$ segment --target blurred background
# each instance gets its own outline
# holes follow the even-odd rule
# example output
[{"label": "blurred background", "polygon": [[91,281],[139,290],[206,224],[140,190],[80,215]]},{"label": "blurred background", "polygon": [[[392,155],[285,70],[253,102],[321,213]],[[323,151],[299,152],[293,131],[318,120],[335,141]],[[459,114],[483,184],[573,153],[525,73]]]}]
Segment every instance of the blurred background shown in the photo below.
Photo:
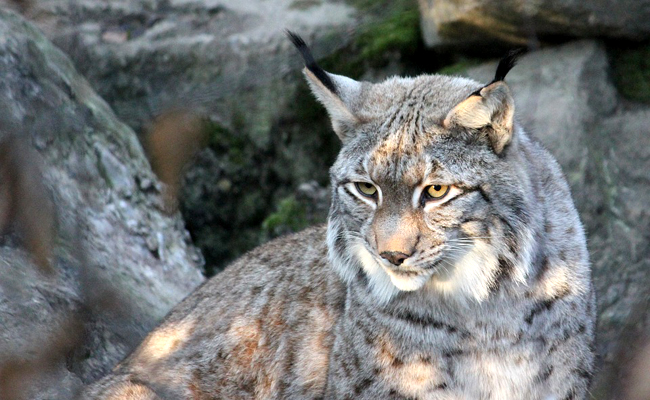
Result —
[{"label": "blurred background", "polygon": [[511,48],[525,47],[529,51],[507,78],[515,96],[518,120],[554,154],[563,167],[587,231],[598,300],[598,368],[592,389],[593,399],[650,399],[650,79],[650,0],[363,0],[0,0],[0,338],[0,399],[72,399],[80,387],[106,374],[182,298],[240,254],[272,238],[325,221],[329,204],[328,170],[340,147],[323,109],[311,96],[301,74],[302,61],[284,34],[287,28],[303,36],[326,71],[375,82],[389,76],[434,73],[466,76],[485,82],[491,80],[498,58]]}]

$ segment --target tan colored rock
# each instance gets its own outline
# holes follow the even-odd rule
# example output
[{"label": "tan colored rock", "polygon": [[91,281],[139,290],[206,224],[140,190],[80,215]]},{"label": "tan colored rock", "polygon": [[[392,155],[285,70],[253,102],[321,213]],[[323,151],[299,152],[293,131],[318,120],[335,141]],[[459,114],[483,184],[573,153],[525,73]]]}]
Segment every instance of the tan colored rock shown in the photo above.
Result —
[{"label": "tan colored rock", "polygon": [[454,0],[419,0],[422,17],[423,36],[427,46],[435,46],[455,44],[474,45],[499,42],[509,44],[523,45],[560,37],[597,37],[620,38],[638,40],[650,38],[650,1],[646,0]]}]

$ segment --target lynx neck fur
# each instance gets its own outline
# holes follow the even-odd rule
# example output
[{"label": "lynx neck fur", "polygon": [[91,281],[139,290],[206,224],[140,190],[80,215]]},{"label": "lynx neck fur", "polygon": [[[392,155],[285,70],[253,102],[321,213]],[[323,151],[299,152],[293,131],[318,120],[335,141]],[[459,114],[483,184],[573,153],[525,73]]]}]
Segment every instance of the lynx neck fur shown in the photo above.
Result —
[{"label": "lynx neck fur", "polygon": [[179,304],[130,356],[117,366],[111,374],[87,389],[83,396],[89,399],[396,399],[568,400],[586,398],[593,362],[594,299],[584,233],[567,184],[555,159],[517,124],[511,92],[503,79],[514,64],[514,54],[501,61],[494,80],[487,85],[463,78],[434,75],[389,79],[376,85],[328,73],[318,67],[302,39],[289,34],[306,61],[305,75],[313,93],[326,109],[343,147],[331,171],[332,201],[328,223],[269,243],[246,254]]}]

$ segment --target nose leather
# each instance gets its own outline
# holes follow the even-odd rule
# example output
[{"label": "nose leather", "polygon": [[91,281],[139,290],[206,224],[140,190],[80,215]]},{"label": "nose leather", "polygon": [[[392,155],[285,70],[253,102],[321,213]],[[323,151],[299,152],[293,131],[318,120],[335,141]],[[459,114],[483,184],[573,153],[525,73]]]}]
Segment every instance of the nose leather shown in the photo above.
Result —
[{"label": "nose leather", "polygon": [[402,264],[410,255],[397,251],[387,251],[380,253],[380,256],[385,259],[392,263],[393,265],[398,266]]}]

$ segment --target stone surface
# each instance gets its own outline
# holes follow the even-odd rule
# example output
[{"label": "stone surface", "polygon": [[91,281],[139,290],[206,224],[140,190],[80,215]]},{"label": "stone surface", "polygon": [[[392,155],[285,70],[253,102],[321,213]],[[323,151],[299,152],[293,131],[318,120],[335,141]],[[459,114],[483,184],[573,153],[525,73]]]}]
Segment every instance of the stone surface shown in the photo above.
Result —
[{"label": "stone surface", "polygon": [[180,300],[204,280],[201,272],[202,256],[191,244],[180,214],[164,215],[159,184],[133,131],[117,119],[106,103],[96,95],[84,78],[76,72],[71,61],[32,26],[15,14],[0,10],[0,144],[2,148],[0,159],[0,325],[0,391],[2,399],[50,399],[69,398],[80,385],[101,376],[126,354]]},{"label": "stone surface", "polygon": [[[650,265],[650,212],[647,206],[650,202],[650,139],[648,127],[650,120],[650,107],[626,102],[619,97],[610,79],[610,68],[607,55],[602,45],[593,41],[580,41],[526,55],[505,79],[513,91],[520,122],[544,144],[557,158],[565,172],[587,233],[599,310],[597,348],[603,363],[596,385],[598,398],[613,398],[603,382],[622,362],[619,352],[634,353],[627,331],[633,330],[638,338],[650,334],[650,276],[648,272]],[[486,82],[490,81],[497,63],[489,63],[467,71],[470,77]]]},{"label": "stone surface", "polygon": [[180,197],[181,210],[195,242],[206,258],[209,272],[218,270],[244,251],[260,243],[263,237],[260,225],[275,208],[278,202],[302,183],[315,179],[324,184],[327,180],[327,171],[337,144],[334,136],[315,137],[311,131],[298,131],[291,125],[298,108],[315,107],[315,101],[309,96],[296,94],[300,87],[304,91],[301,58],[286,37],[285,30],[290,29],[300,34],[311,44],[317,57],[329,54],[351,42],[351,30],[370,13],[360,15],[350,2],[327,0],[257,0],[237,1],[215,0],[150,0],[98,2],[91,0],[33,0],[22,10],[23,14],[41,28],[50,39],[70,56],[79,70],[122,120],[143,135],[153,117],[171,109],[188,109],[211,120],[213,127],[209,148],[200,153],[188,171]]},{"label": "stone surface", "polygon": [[[245,122],[263,131],[269,115],[274,115],[284,106],[283,86],[269,87],[269,82],[278,80],[289,71],[299,68],[300,62],[286,37],[285,29],[294,30],[310,40],[318,37],[318,54],[330,51],[333,46],[342,46],[345,29],[351,27],[355,10],[345,3],[332,1],[260,0],[238,1],[214,0],[151,0],[98,2],[93,0],[33,0],[24,12],[25,16],[43,30],[47,37],[67,53],[101,96],[109,103],[120,118],[138,131],[157,115],[172,108],[188,108],[215,116],[229,126],[237,116],[245,115]],[[258,137],[260,147],[270,138]],[[341,32],[337,41],[330,35],[336,31]]]},{"label": "stone surface", "polygon": [[650,38],[650,1],[646,0],[472,0],[461,1],[453,0],[419,0],[422,13],[422,25],[425,42],[430,46],[458,44],[471,45],[499,42],[514,44],[535,44],[539,41],[576,37],[602,37],[638,40]]},{"label": "stone surface", "polygon": [[22,13],[45,31],[47,36],[66,52],[119,117],[142,134],[147,131],[151,118],[170,109],[183,108],[208,118],[212,128],[209,148],[201,152],[187,171],[180,197],[180,207],[194,242],[204,253],[208,274],[217,271],[237,256],[268,238],[262,224],[301,184],[314,180],[324,186],[328,180],[327,172],[338,149],[338,141],[332,133],[325,112],[309,93],[301,74],[302,60],[285,36],[285,29],[291,29],[305,38],[319,59],[329,55],[331,70],[342,73],[367,71],[367,58],[378,59],[390,48],[395,53],[384,72],[396,74],[403,72],[396,49],[417,48],[419,43],[418,12],[415,0],[385,0],[369,2],[364,0],[258,0],[236,1],[214,0],[148,0],[100,2],[88,0],[32,0],[23,4]]}]

